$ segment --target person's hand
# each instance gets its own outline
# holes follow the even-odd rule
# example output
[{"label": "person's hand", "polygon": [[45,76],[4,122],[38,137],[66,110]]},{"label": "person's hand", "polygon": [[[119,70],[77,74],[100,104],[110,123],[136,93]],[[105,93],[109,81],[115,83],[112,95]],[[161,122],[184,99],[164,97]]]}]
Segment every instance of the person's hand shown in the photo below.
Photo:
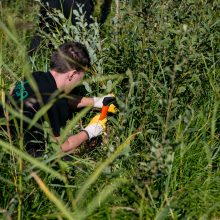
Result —
[{"label": "person's hand", "polygon": [[111,104],[109,107],[108,112],[112,113],[116,113],[117,109],[118,110],[114,104]]},{"label": "person's hand", "polygon": [[100,97],[93,97],[94,105],[95,108],[102,108],[103,104],[103,102],[104,98],[109,97],[115,97],[114,94],[110,94]]},{"label": "person's hand", "polygon": [[[115,97],[114,94],[108,94],[108,95],[100,97],[93,97],[94,105],[95,108],[102,108],[103,106],[103,102],[104,98],[109,97]],[[110,104],[108,111],[108,112],[112,113],[116,113],[117,109],[115,105],[114,104]]]},{"label": "person's hand", "polygon": [[100,114],[99,114],[92,118],[92,119],[88,125],[85,129],[83,129],[88,135],[89,139],[94,138],[92,137],[96,137],[102,134],[102,133],[106,127],[107,118],[106,120],[106,118],[102,120],[99,120],[100,116]]}]

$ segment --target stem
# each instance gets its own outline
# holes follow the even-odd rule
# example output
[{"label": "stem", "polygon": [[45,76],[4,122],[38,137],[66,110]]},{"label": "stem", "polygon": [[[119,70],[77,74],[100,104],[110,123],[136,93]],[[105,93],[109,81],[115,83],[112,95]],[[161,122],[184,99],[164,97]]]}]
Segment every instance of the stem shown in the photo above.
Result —
[{"label": "stem", "polygon": [[[18,207],[18,220],[22,220],[22,194],[23,184],[22,186],[23,181],[22,174],[23,172],[22,157],[19,157],[19,161],[18,159],[19,165],[19,183],[18,198],[19,202]],[[23,100],[24,88],[22,85],[21,94],[21,101],[22,99],[20,106],[21,104],[20,118],[20,122],[19,143],[20,150],[23,151],[23,137],[24,139],[23,132],[23,112],[24,104]],[[22,73],[22,81],[24,81],[24,70]]]},{"label": "stem", "polygon": [[[18,198],[19,202],[18,207],[18,220],[22,220],[22,191],[23,187],[22,182],[23,182],[22,173],[23,172],[22,159],[23,158],[19,157],[19,183]],[[19,142],[20,150],[24,151],[23,150],[23,122],[21,119],[21,123],[20,138]]]},{"label": "stem", "polygon": [[19,202],[18,207],[18,220],[21,220],[22,218],[22,167],[23,169],[22,164],[22,160],[23,159],[19,158],[19,187],[18,194],[19,192],[18,197]]}]

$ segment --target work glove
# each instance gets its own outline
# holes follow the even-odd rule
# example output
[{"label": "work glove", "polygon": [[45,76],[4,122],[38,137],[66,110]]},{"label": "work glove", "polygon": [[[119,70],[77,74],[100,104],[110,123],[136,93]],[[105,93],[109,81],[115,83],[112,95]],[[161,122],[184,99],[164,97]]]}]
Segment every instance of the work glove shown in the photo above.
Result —
[{"label": "work glove", "polygon": [[[95,108],[102,108],[103,106],[103,102],[104,98],[109,97],[115,97],[114,94],[108,94],[108,95],[100,97],[93,97],[94,105]],[[108,111],[108,112],[112,113],[116,113],[117,109],[115,105],[114,104],[110,104]]]},{"label": "work glove", "polygon": [[96,137],[102,134],[102,133],[106,127],[107,118],[106,120],[106,118],[102,120],[99,120],[100,116],[100,114],[99,114],[92,118],[92,119],[86,128],[82,129],[88,134],[89,140],[94,137]]}]

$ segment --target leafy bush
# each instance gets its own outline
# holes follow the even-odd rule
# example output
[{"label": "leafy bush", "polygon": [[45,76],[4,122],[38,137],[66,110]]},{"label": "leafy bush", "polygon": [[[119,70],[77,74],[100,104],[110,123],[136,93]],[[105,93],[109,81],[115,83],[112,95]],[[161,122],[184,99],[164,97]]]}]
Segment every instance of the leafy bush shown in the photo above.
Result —
[{"label": "leafy bush", "polygon": [[[100,28],[96,22],[89,29],[80,16],[77,27],[69,25],[60,13],[50,14],[55,19],[60,18],[62,28],[48,36],[55,46],[67,40],[79,40],[85,43],[89,49],[94,65],[93,69],[84,83],[88,96],[114,92],[117,96],[120,111],[117,116],[109,117],[109,126],[100,146],[81,156],[74,155],[71,163],[60,161],[58,157],[51,157],[41,161],[35,160],[19,150],[15,151],[11,144],[1,141],[2,150],[0,154],[1,172],[1,189],[4,199],[0,202],[1,212],[6,216],[26,217],[26,219],[48,218],[87,219],[166,219],[212,219],[220,217],[218,201],[220,196],[219,183],[219,103],[219,37],[220,33],[219,10],[219,1],[188,0],[178,1],[114,1],[111,16],[106,25]],[[12,36],[10,40],[2,41],[1,58],[2,74],[7,73],[6,64],[10,65],[9,69],[15,76],[16,64],[6,56],[8,50],[16,46]],[[35,68],[47,68],[47,63],[38,56],[32,62]],[[1,27],[4,32],[3,39],[11,33],[1,22]],[[2,76],[7,86],[9,80]],[[45,49],[47,55],[52,52]],[[27,62],[24,55],[23,63]],[[23,75],[27,69],[23,68]],[[23,37],[25,44],[27,39]]]}]

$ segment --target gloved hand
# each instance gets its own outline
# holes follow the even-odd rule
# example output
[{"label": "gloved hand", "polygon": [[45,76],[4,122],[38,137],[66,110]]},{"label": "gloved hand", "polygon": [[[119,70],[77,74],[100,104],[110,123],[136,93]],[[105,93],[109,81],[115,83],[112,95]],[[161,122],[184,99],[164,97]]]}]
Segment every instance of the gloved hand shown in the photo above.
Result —
[{"label": "gloved hand", "polygon": [[113,104],[112,103],[109,107],[108,112],[112,113],[116,113],[117,109],[115,105]]},{"label": "gloved hand", "polygon": [[109,97],[115,97],[114,94],[110,94],[100,97],[93,97],[94,105],[95,108],[102,108],[103,104],[103,102],[104,98]]},{"label": "gloved hand", "polygon": [[102,134],[103,130],[106,128],[106,124],[107,120],[106,118],[102,120],[99,120],[100,116],[100,114],[99,114],[92,118],[92,119],[86,128],[84,129],[83,130],[87,132],[89,139],[92,139],[90,138],[96,137]]},{"label": "gloved hand", "polygon": [[[95,108],[102,108],[103,104],[103,102],[104,98],[109,97],[115,97],[114,94],[108,94],[108,95],[100,97],[93,97],[94,105]],[[108,111],[108,112],[115,113],[117,110],[116,106],[114,104],[110,104]]]}]

